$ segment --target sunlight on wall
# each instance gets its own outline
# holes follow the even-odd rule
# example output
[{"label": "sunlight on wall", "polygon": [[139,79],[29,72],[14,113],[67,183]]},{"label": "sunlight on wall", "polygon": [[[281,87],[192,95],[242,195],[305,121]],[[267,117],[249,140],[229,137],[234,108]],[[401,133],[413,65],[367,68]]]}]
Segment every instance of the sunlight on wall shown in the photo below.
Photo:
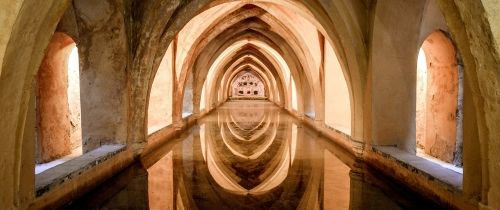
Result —
[{"label": "sunlight on wall", "polygon": [[292,95],[291,99],[292,105],[292,109],[296,111],[298,110],[298,105],[297,90],[296,86],[295,81],[292,77],[291,80],[291,87],[292,91],[291,89]]},{"label": "sunlight on wall", "polygon": [[459,94],[459,71],[455,48],[452,42],[444,32],[436,31],[429,35],[422,45],[418,60],[417,72],[416,113],[416,137],[417,149],[422,149],[427,154],[448,163],[454,163],[460,165],[462,160],[461,155],[461,135],[457,135],[457,131],[462,129],[460,122],[462,98]]},{"label": "sunlight on wall", "polygon": [[68,102],[70,117],[72,128],[70,133],[72,142],[78,142],[79,148],[81,150],[82,135],[81,122],[81,112],[80,89],[80,82],[79,61],[78,48],[75,46],[73,46],[70,53],[68,61],[68,91],[67,89],[68,97]]},{"label": "sunlight on wall", "polygon": [[[416,128],[422,128],[425,126],[426,112],[426,104],[427,82],[427,62],[424,51],[421,47],[418,57],[417,70],[417,79],[416,110]],[[424,142],[422,142],[425,137],[425,129],[416,129],[417,148],[423,149]]]},{"label": "sunlight on wall", "polygon": [[153,84],[151,88],[150,98],[148,110],[148,135],[172,123],[172,100],[173,96],[172,89],[173,89],[172,84],[172,66],[170,61],[172,57],[172,49],[170,45],[164,57],[156,74]]},{"label": "sunlight on wall", "polygon": [[332,47],[329,43],[325,43],[325,82],[325,106],[325,124],[348,135],[351,135],[351,119],[350,98],[347,83],[343,73],[342,68]]},{"label": "sunlight on wall", "polygon": [[205,105],[206,97],[205,99],[206,95],[206,81],[205,81],[202,89],[200,103],[200,111],[204,111],[205,107],[206,107]]}]

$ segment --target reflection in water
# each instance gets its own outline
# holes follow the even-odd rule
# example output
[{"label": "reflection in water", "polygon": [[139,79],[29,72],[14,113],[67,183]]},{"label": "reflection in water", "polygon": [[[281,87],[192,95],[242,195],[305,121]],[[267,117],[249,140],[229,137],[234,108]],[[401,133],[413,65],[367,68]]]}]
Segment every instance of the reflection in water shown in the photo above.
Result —
[{"label": "reflection in water", "polygon": [[[172,149],[163,154],[161,159],[145,170],[137,164],[82,198],[67,206],[71,209],[232,209],[403,209],[438,208],[434,204],[393,183],[386,184],[364,169],[363,164],[345,155],[329,142],[313,131],[305,127],[276,107],[266,102],[230,102],[203,119],[197,125],[183,135]],[[398,195],[389,197],[390,192]]]}]

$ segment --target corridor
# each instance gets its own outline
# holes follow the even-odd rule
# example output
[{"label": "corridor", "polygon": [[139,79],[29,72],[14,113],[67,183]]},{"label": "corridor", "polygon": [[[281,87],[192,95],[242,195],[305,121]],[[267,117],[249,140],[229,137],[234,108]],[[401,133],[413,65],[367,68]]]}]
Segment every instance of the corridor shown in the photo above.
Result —
[{"label": "corridor", "polygon": [[445,209],[490,210],[500,209],[500,17],[500,1],[496,0],[42,0],[0,0],[0,210],[44,209],[151,209],[155,210],[254,209]]},{"label": "corridor", "polygon": [[391,180],[367,167],[348,153],[289,115],[286,111],[267,101],[242,101],[229,101],[200,120],[197,124],[163,146],[160,152],[144,157],[138,162],[81,198],[68,204],[67,209],[228,209],[248,210],[269,209],[356,209],[436,209],[443,208]]}]

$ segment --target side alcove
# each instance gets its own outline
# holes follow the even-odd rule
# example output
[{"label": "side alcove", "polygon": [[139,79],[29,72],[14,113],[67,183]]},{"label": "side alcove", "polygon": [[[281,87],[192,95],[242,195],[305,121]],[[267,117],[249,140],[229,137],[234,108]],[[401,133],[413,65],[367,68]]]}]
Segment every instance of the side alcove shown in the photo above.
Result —
[{"label": "side alcove", "polygon": [[416,130],[417,154],[425,157],[429,156],[448,163],[462,166],[462,152],[463,142],[461,133],[463,116],[462,112],[463,96],[463,74],[461,69],[458,65],[455,47],[451,41],[444,32],[436,31],[429,35],[423,43],[419,53],[417,69],[416,118]]},{"label": "side alcove", "polygon": [[81,106],[80,99],[80,89],[78,48],[72,38],[65,34],[57,31],[53,36],[47,48],[45,57],[41,65],[36,78],[36,138],[36,158],[37,168],[36,173],[39,173],[55,164],[48,163],[63,158],[74,157],[82,154]]}]

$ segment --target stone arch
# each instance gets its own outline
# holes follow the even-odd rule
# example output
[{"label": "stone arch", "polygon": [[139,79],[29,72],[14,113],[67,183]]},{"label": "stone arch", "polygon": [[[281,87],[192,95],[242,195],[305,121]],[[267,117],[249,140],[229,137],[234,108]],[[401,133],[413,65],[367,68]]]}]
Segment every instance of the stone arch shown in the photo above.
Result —
[{"label": "stone arch", "polygon": [[[270,77],[277,83],[276,87],[277,87],[281,97],[283,97],[282,101],[285,105],[289,104],[288,99],[288,95],[284,85],[286,84],[284,72],[277,70],[280,66],[279,62],[268,53],[264,51],[258,51],[256,47],[251,46],[247,46],[233,56],[232,55],[234,61],[228,60],[226,65],[230,70],[232,67],[227,65],[234,65],[238,64],[237,62],[245,63],[245,60],[239,61],[237,58],[244,56],[248,56],[255,57],[255,61],[263,64],[257,65],[263,68],[271,73]],[[224,74],[216,74],[216,80],[219,80]],[[218,71],[225,68],[223,67],[216,70]],[[248,48],[254,48],[254,50],[248,50]]]},{"label": "stone arch", "polygon": [[[494,63],[499,63],[496,59],[481,57],[482,61],[478,61],[473,55],[486,49],[478,49],[479,44],[478,40],[469,38],[471,34],[475,34],[483,40],[488,40],[489,30],[478,31],[473,22],[476,18],[463,18],[462,14],[470,12],[465,8],[475,7],[473,14],[479,15],[485,9],[477,2],[464,4],[437,0],[407,2],[403,5],[396,1],[379,1],[376,6],[372,40],[373,44],[372,49],[378,49],[381,44],[386,45],[384,53],[372,51],[370,73],[372,77],[372,102],[371,139],[367,139],[368,145],[398,145],[398,147],[411,153],[415,153],[413,142],[417,142],[414,139],[415,133],[415,101],[400,101],[402,95],[413,99],[416,92],[415,88],[416,74],[401,75],[412,69],[416,69],[419,47],[428,34],[438,30],[445,30],[449,32],[458,52],[460,53],[459,66],[463,63],[464,73],[464,110],[463,129],[468,131],[463,135],[463,165],[464,169],[463,180],[463,193],[466,198],[476,200],[487,203],[490,186],[490,173],[489,168],[484,166],[489,164],[485,153],[488,149],[483,148],[487,143],[481,140],[481,135],[489,132],[486,125],[486,118],[483,111],[479,111],[484,104],[485,96],[480,90],[483,85],[488,86],[479,81],[488,81],[484,78],[480,79],[479,71]],[[410,17],[422,17],[428,4],[433,2],[439,7],[438,11],[443,17],[445,29],[439,24],[422,24],[419,20]],[[391,63],[396,65],[390,66],[378,63],[381,55],[387,63]],[[404,15],[390,8],[405,8],[406,14]],[[405,37],[404,44],[399,44],[402,40],[396,37]],[[391,101],[391,104],[384,104],[380,100]],[[487,23],[480,21],[483,27],[488,28]],[[430,189],[434,193],[443,193],[435,189]],[[490,63],[486,65],[478,65],[478,62]],[[389,89],[386,83],[381,80],[390,81]],[[472,31],[465,32],[463,28],[468,28]],[[500,187],[498,190],[496,195],[500,195]],[[391,57],[395,52],[398,57]],[[406,84],[400,85],[403,80]],[[388,23],[392,28],[386,27]],[[391,95],[389,100],[386,95]],[[399,59],[406,61],[394,61]],[[496,182],[499,188],[500,182]],[[396,109],[399,111],[388,111]]]},{"label": "stone arch", "polygon": [[[276,103],[283,105],[286,103],[282,98],[286,98],[283,83],[284,82],[283,75],[275,69],[278,64],[273,64],[263,55],[255,51],[247,50],[243,50],[236,56],[232,64],[228,68],[229,71],[227,71],[222,75],[217,78],[222,78],[222,86],[218,89],[223,93],[228,91],[228,83],[232,77],[236,73],[240,70],[246,67],[250,67],[257,71],[262,77],[265,80],[268,87],[269,96],[269,100]],[[222,99],[224,102],[225,98]]]},{"label": "stone arch", "polygon": [[[297,69],[292,69],[297,66],[288,65],[288,64],[283,57],[274,58],[272,54],[278,55],[274,49],[270,48],[263,42],[257,41],[250,45],[250,46],[264,54],[267,54],[267,60],[275,60],[274,62],[279,65],[274,69],[283,69],[281,74],[287,74],[284,72],[289,72],[288,76],[284,76],[285,80],[284,80],[283,84],[290,84],[290,82],[286,81],[287,77],[289,80],[293,78],[298,78],[299,72]],[[220,72],[223,68],[224,65],[232,63],[231,59],[225,59],[224,63],[227,63],[221,65],[221,67],[216,69],[216,72]],[[297,84],[300,92],[301,83],[300,79]],[[302,110],[302,104],[299,104],[298,111],[301,112]],[[223,75],[219,73],[215,73],[216,78],[217,78]],[[244,55],[244,52],[237,53],[239,51],[234,51],[235,54],[239,54]],[[299,99],[297,100],[301,101],[303,99],[299,98],[303,95],[298,94]],[[291,63],[293,63],[290,58],[285,58]],[[210,90],[216,89],[213,84]],[[286,100],[290,100],[289,96]],[[229,58],[233,56],[232,55],[227,57]],[[230,41],[228,44],[232,44]],[[215,98],[214,96],[210,98]],[[290,104],[290,102],[287,103]],[[292,107],[287,107],[290,108]]]},{"label": "stone arch", "polygon": [[[281,5],[294,7],[294,11],[297,11],[301,14],[305,15],[308,19],[313,21],[316,26],[326,27],[326,30],[322,28],[319,30],[327,36],[329,41],[335,40],[334,45],[346,44],[349,42],[340,42],[339,39],[333,39],[330,37],[339,37],[338,33],[352,33],[346,30],[346,25],[342,21],[354,21],[343,18],[334,19],[334,21],[340,25],[339,30],[333,30],[332,19],[324,10],[317,9],[323,7],[316,3],[300,3],[288,1],[284,1],[279,3]],[[353,124],[356,124],[355,129],[357,138],[361,138],[362,132],[363,117],[362,112],[363,99],[362,94],[364,82],[363,76],[360,72],[353,74],[356,76],[348,76],[349,80],[348,83],[351,84],[354,80],[355,84],[359,84],[361,88],[351,88],[353,95],[352,100],[357,102],[350,104],[354,107],[353,118]],[[359,67],[365,65],[366,61],[362,59],[355,62],[352,58],[361,58],[364,56],[353,56],[347,57],[346,52],[351,55],[355,54],[359,55],[364,54],[364,49],[359,44],[354,48],[335,48],[335,50],[343,49],[347,51],[342,51],[339,55],[342,61],[342,65],[348,66],[352,71],[361,71]],[[190,17],[201,12],[218,5],[226,3],[226,1],[218,1],[207,5],[198,5],[195,3],[190,3],[179,9],[178,11],[182,11],[183,17]],[[167,26],[174,31],[180,29],[189,19],[182,18],[178,20],[173,16],[176,21],[173,22]],[[159,47],[168,45],[173,36],[173,33],[165,33],[160,39],[161,39]],[[358,29],[355,36],[349,36],[356,40],[359,38],[362,33]],[[149,65],[138,65],[142,68],[145,68]],[[159,62],[158,59],[155,59],[156,66]],[[317,12],[315,13],[308,13],[309,10]],[[345,62],[343,61],[347,58],[351,59]],[[335,5],[336,7],[340,7],[340,5]],[[318,24],[318,19],[321,24]]]},{"label": "stone arch", "polygon": [[[192,74],[187,72],[188,69],[192,69],[188,66],[184,66],[183,64],[183,69],[181,73],[180,86],[182,87],[183,81],[185,77],[185,75]],[[319,92],[319,95],[321,95],[321,91],[317,90],[320,88],[319,87],[311,85],[308,85],[308,88],[303,88],[302,92],[303,91],[308,91],[308,89],[311,89],[309,92]],[[310,83],[311,83],[312,79],[310,75],[309,71],[305,70],[306,69],[305,66],[301,68],[304,69],[305,74],[308,79],[308,82],[304,81],[303,84]],[[300,56],[297,57],[301,58],[301,65],[306,65],[305,59]],[[266,17],[265,18],[266,14],[260,16],[260,18],[269,19],[273,19],[270,17]],[[309,98],[319,100],[322,98],[320,97],[312,97],[312,96]],[[298,48],[295,48],[294,52],[298,52],[299,51]],[[319,104],[322,102],[317,101],[317,102],[313,104]],[[313,88],[316,88],[316,91],[312,91],[312,87]],[[197,52],[193,55],[196,56]],[[295,43],[300,43],[296,41],[295,41]],[[259,32],[262,33],[266,33],[264,32]],[[261,9],[257,9],[258,11]],[[257,30],[259,29],[255,29],[253,30]],[[283,33],[281,34],[285,34],[287,33]],[[182,94],[182,92],[179,93]],[[192,53],[187,53],[190,54]],[[299,78],[301,77],[296,77]]]},{"label": "stone arch", "polygon": [[[30,198],[23,192],[23,186],[30,183],[20,179],[19,175],[24,169],[20,166],[31,157],[26,157],[30,144],[25,133],[29,98],[30,81],[34,76],[43,57],[43,52],[57,23],[69,2],[50,0],[46,1],[17,1],[8,7],[2,8],[2,14],[8,14],[6,26],[11,33],[2,34],[1,53],[2,70],[0,76],[0,109],[3,115],[0,124],[0,133],[4,140],[1,144],[3,165],[0,171],[0,176],[4,181],[0,184],[0,188],[7,189],[0,196],[1,202],[8,208],[26,205],[22,202]],[[461,2],[438,0],[450,28],[451,34],[463,56],[466,79],[465,91],[473,97],[472,101],[466,100],[464,105],[468,107],[464,114],[464,127],[470,128],[471,134],[467,138],[477,137],[475,141],[468,143],[477,145],[480,157],[476,159],[480,166],[464,165],[471,172],[481,172],[479,181],[473,179],[470,186],[464,186],[464,192],[467,196],[476,197],[479,190],[481,204],[493,208],[500,207],[500,201],[492,198],[500,197],[500,181],[493,178],[500,170],[500,166],[494,164],[498,159],[499,142],[494,140],[500,136],[497,126],[499,120],[498,97],[495,93],[499,88],[500,77],[497,68],[499,63],[498,44],[492,46],[500,35],[493,29],[497,19],[493,12],[496,8],[496,2],[488,1],[465,1]],[[160,63],[155,59],[144,50],[156,43],[156,36],[139,44],[131,42],[131,48],[136,50],[137,60],[131,61],[130,70],[130,104],[138,109],[129,112],[131,124],[127,132],[130,145],[134,149],[139,149],[145,137],[144,124],[147,96],[146,87],[149,81],[153,63]],[[187,21],[180,17],[180,13],[188,19],[203,9],[225,1],[213,3],[193,1],[182,5],[160,4],[155,0],[143,7],[151,9],[159,4],[158,10],[168,6],[161,15],[166,17],[157,22],[148,20],[157,18],[153,16],[135,17],[145,24],[136,37],[146,37],[151,25],[162,25],[160,30],[164,32],[165,41],[171,39],[176,30]],[[360,28],[365,28],[354,20],[345,21],[346,17],[356,19],[356,16],[349,16],[342,12],[338,12],[337,4],[350,4],[343,1],[334,2],[334,9],[327,10],[329,1],[309,1],[304,3],[310,11],[321,11],[314,14],[327,29],[327,34],[332,35],[332,43],[339,42],[344,44],[353,40],[342,40],[350,22]],[[375,98],[371,94],[365,92],[365,86],[375,87],[364,82],[375,72],[364,70],[363,65],[356,62],[347,62],[342,59],[343,63],[351,68],[357,65],[361,66],[358,70],[361,90],[354,90],[355,106],[354,138],[360,140],[373,138],[371,131],[372,122],[363,121],[373,107],[367,102],[368,106],[363,106],[365,98]],[[363,40],[364,30],[356,30],[356,50],[338,53],[346,59],[355,60],[359,57],[365,61],[367,49],[360,47],[371,40]],[[344,24],[344,29],[335,38],[331,32],[336,24],[329,24],[334,21],[338,21]],[[354,76],[349,76],[351,81],[358,79]],[[340,18],[333,18],[337,14]],[[12,9],[14,12],[5,12]],[[21,56],[25,59],[16,59]]]}]

